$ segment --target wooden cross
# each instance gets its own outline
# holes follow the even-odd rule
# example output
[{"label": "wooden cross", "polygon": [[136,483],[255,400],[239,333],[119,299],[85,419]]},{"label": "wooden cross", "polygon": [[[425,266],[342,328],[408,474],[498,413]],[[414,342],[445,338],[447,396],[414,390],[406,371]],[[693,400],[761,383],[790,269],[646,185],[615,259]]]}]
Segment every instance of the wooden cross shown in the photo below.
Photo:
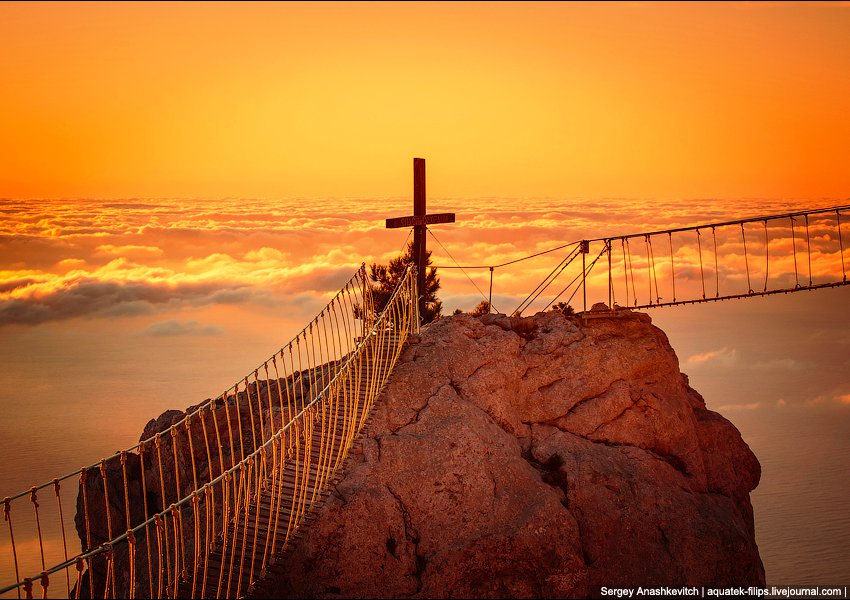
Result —
[{"label": "wooden cross", "polygon": [[455,222],[455,213],[426,214],[425,159],[419,158],[414,158],[414,216],[391,218],[386,219],[386,228],[413,227],[413,256],[417,269],[417,283],[419,312],[421,320],[425,310],[425,273],[426,251],[426,225],[440,223],[450,223]]}]

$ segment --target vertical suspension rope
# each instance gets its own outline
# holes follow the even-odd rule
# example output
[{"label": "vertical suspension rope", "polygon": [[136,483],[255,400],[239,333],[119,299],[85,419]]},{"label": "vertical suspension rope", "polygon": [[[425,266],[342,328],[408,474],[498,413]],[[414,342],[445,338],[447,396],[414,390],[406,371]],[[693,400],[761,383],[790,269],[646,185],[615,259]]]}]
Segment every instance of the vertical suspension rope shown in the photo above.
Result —
[{"label": "vertical suspension rope", "polygon": [[126,530],[131,530],[130,519],[130,510],[129,497],[127,473],[126,471],[127,455],[126,451],[121,451],[120,458],[120,462],[122,470],[122,476],[125,505],[125,520]]},{"label": "vertical suspension rope", "polygon": [[230,591],[232,582],[234,562],[237,550],[236,546],[238,538],[239,524],[242,503],[244,502],[242,495],[245,482],[245,472],[247,467],[247,463],[240,463],[237,469],[239,476],[239,480],[237,488],[237,494],[234,500],[233,537],[231,547],[231,555],[228,569],[227,584],[225,595],[227,597],[231,597]]},{"label": "vertical suspension rope", "polygon": [[[15,542],[11,514],[11,501],[8,496],[3,499],[4,511],[4,519],[8,524],[10,538],[15,572],[15,580],[20,581],[19,569]],[[16,589],[18,598],[21,598],[21,590],[19,585]]]},{"label": "vertical suspension rope", "polygon": [[216,594],[216,598],[222,598],[221,589],[223,584],[224,566],[226,563],[229,533],[228,535],[230,485],[231,475],[230,471],[226,471],[222,481],[223,500],[222,498],[222,550]]},{"label": "vertical suspension rope", "polygon": [[184,574],[183,570],[185,565],[185,561],[181,562],[181,558],[183,558],[183,546],[182,542],[183,538],[179,522],[179,512],[176,504],[172,504],[169,508],[169,514],[171,518],[174,546],[174,567],[173,590],[173,598],[177,598],[179,582]]},{"label": "vertical suspension rope", "polygon": [[[246,456],[243,435],[243,428],[241,416],[241,403],[239,397],[238,383],[234,388],[234,403],[236,411],[237,421],[237,429],[239,434],[240,454],[240,461],[244,460]],[[247,379],[245,380],[246,386],[245,392],[246,398],[246,404],[250,417],[251,415],[252,432],[252,436],[254,435],[253,428],[253,417],[251,413],[251,405],[247,390]]]},{"label": "vertical suspension rope", "polygon": [[[160,482],[161,502],[160,506],[164,509],[166,505],[167,499],[165,488],[164,474],[162,462],[161,443],[161,433],[157,432],[154,438],[157,452],[157,460],[159,468]],[[170,551],[167,534],[167,531],[164,532],[165,555],[164,553],[167,580],[171,581],[171,572]],[[160,564],[164,555],[160,551]]]},{"label": "vertical suspension rope", "polygon": [[214,528],[214,509],[211,510],[211,505],[214,493],[209,482],[203,486],[205,498],[205,538],[204,553],[203,570],[200,597],[206,599],[206,590],[208,575],[209,557],[211,546],[210,541],[211,537],[209,529]]},{"label": "vertical suspension rope", "polygon": [[488,306],[488,314],[493,312],[492,305],[492,293],[493,287],[494,267],[490,265],[489,270],[489,283]]},{"label": "vertical suspension rope", "polygon": [[154,528],[156,535],[158,564],[157,587],[157,598],[162,598],[163,576],[163,556],[162,537],[163,525],[161,517],[159,513],[157,513],[154,518]]},{"label": "vertical suspension rope", "polygon": [[[258,420],[260,424],[260,439],[254,450],[262,446],[267,441],[266,432],[265,420],[263,416],[263,412],[262,397],[260,389],[260,382],[258,374],[259,369],[255,369],[253,374],[254,376],[254,392],[256,397],[257,403]],[[260,468],[257,469],[256,476],[259,479],[265,476],[265,465],[261,463]],[[269,435],[271,435],[271,424],[269,424]],[[269,413],[268,418],[271,419],[271,413]]]},{"label": "vertical suspension rope", "polygon": [[651,237],[648,235],[646,235],[647,240],[649,252],[649,258],[651,266],[651,271],[650,294],[652,290],[652,280],[655,284],[655,296],[658,304],[661,304],[662,297],[660,297],[657,280],[657,274],[655,266],[654,253]]},{"label": "vertical suspension rope", "polygon": [[[60,484],[57,478],[53,479],[54,490],[57,501],[62,537],[64,560],[67,564],[68,560],[67,543],[63,511],[60,492]],[[70,598],[71,591],[70,580],[69,567],[64,567],[68,597]]]},{"label": "vertical suspension rope", "polygon": [[[285,378],[287,401],[287,421],[293,419],[296,408],[295,382],[296,370],[294,366],[294,361],[291,341],[288,345],[290,364],[289,374]],[[281,352],[281,364],[285,374],[286,372],[285,355]],[[291,452],[292,446],[290,433],[288,447]]]},{"label": "vertical suspension rope", "polygon": [[[629,274],[632,279],[632,301],[635,306],[637,306],[637,285],[635,285],[635,264],[633,259],[632,261],[632,249],[629,244],[629,240],[630,239],[626,238],[626,254],[629,258]],[[626,280],[626,287],[628,290],[628,280]]]},{"label": "vertical suspension rope", "polygon": [[[237,463],[243,460],[241,454],[239,461],[236,460],[235,449],[235,442],[233,434],[233,421],[230,415],[229,402],[225,403],[228,423],[228,432],[231,442],[231,470],[235,467]],[[238,385],[234,387],[234,406],[236,410],[239,430],[240,445],[242,444],[241,425],[241,420],[239,417],[240,409],[238,401]],[[228,494],[232,493],[234,501],[234,507],[236,506],[237,490],[238,482],[235,476],[230,479],[232,490],[228,490]],[[229,525],[224,522],[221,534],[225,537],[229,535]]]},{"label": "vertical suspension rope", "polygon": [[[193,437],[191,429],[191,414],[185,418],[184,424],[188,441],[190,459],[192,470],[193,486],[192,491],[198,491],[198,476],[195,455]],[[203,420],[203,415],[201,410],[198,414],[202,422]]]},{"label": "vertical suspension rope", "polygon": [[716,282],[716,298],[719,298],[719,276],[718,257],[717,248],[716,231],[715,226],[711,226],[714,249],[715,268]]},{"label": "vertical suspension rope", "polygon": [[104,589],[101,597],[104,598],[114,597],[114,594],[110,594],[111,580],[111,575],[113,574],[112,567],[112,557],[111,546],[108,542],[101,545],[105,549],[103,555],[106,567],[105,570]]},{"label": "vertical suspension rope", "polygon": [[299,426],[298,421],[293,421],[292,426],[289,430],[291,431],[289,441],[293,446],[289,446],[291,451],[294,446],[294,471],[293,469],[294,479],[290,507],[290,511],[285,538],[283,544],[284,548],[288,544],[295,521],[296,511],[296,497],[299,487],[300,463],[300,454],[299,443],[300,435],[298,434]]},{"label": "vertical suspension rope", "polygon": [[[75,568],[77,572],[77,577],[75,587],[76,590],[75,597],[78,600],[81,598],[82,590],[82,586],[83,572],[85,567],[84,562],[82,558],[77,558],[75,565]],[[18,595],[20,599],[20,590],[18,587]]]},{"label": "vertical suspension rope", "polygon": [[39,504],[37,500],[37,488],[33,486],[30,492],[30,499],[33,505],[37,527],[39,547],[41,559],[42,569],[46,569],[45,562],[43,542],[38,509],[39,509]]},{"label": "vertical suspension rope", "polygon": [[[217,448],[219,459],[220,468],[221,470],[220,475],[224,475],[226,471],[223,456],[225,448],[221,440],[221,435],[218,420],[218,409],[210,410],[216,435]],[[212,531],[211,536],[212,544],[211,551],[217,547],[216,522],[215,518],[212,519]],[[224,499],[226,491],[226,482],[222,481],[219,485],[221,494],[221,500],[222,508],[224,505]],[[225,418],[227,419],[228,412],[226,396],[223,394],[221,398],[225,408]],[[215,491],[213,488],[211,495],[214,502]],[[232,456],[233,447],[231,442],[231,460]],[[220,534],[223,536],[225,531],[223,528]]]},{"label": "vertical suspension rope", "polygon": [[146,480],[144,462],[144,455],[147,450],[145,443],[141,443],[139,447],[140,467],[140,475],[144,514],[143,518],[145,523],[145,544],[147,556],[148,580],[149,596],[153,598],[153,576],[152,572],[151,541],[148,522],[150,517],[148,503],[146,487]]},{"label": "vertical suspension rope", "polygon": [[668,232],[669,243],[670,247],[671,267],[672,293],[673,301],[675,304],[676,300],[675,277],[674,260],[674,256],[672,240],[672,232]]},{"label": "vertical suspension rope", "polygon": [[612,260],[611,243],[610,239],[604,240],[607,249],[608,259],[608,279],[609,301],[608,305],[610,310],[614,310],[614,292],[613,287],[612,264]]},{"label": "vertical suspension rope", "polygon": [[[262,446],[259,451],[259,455],[255,464],[254,475],[251,479],[253,488],[247,498],[248,505],[246,515],[250,515],[250,508],[254,509],[253,537],[251,545],[251,550],[248,558],[250,567],[248,574],[248,580],[249,586],[253,581],[254,567],[256,555],[256,551],[260,525],[259,521],[260,513],[260,498],[262,490],[260,484],[261,480],[260,475],[263,469],[263,464],[265,461],[265,446]],[[243,547],[247,547],[248,523],[249,519],[246,518],[245,527],[245,538],[243,541]],[[240,583],[242,578],[240,573]]]},{"label": "vertical suspension rope", "polygon": [[40,579],[40,584],[42,588],[42,598],[44,599],[48,598],[49,577],[46,571],[42,571]]},{"label": "vertical suspension rope", "polygon": [[[223,393],[222,399],[225,410],[225,418],[228,428],[228,438],[230,449],[230,463],[229,468],[233,468],[236,464],[235,443],[232,427],[232,418],[230,414],[230,407],[229,396]],[[218,423],[216,419],[216,430],[218,436]],[[238,410],[238,405],[234,400],[234,402]],[[220,440],[219,441],[219,447],[222,448]]]},{"label": "vertical suspension rope", "polygon": [[[276,462],[273,468],[273,473],[277,480],[273,479],[272,489],[275,499],[276,510],[271,544],[272,554],[275,552],[279,519],[283,485],[282,476],[285,470],[285,430],[280,430],[277,435],[276,442],[279,446],[275,454],[275,460],[279,460],[279,464]],[[280,384],[281,378],[276,361],[277,360],[273,360],[273,365],[278,384],[278,390],[281,412],[281,428],[286,421],[283,404],[283,398]],[[287,376],[284,371],[284,378]],[[265,560],[264,565],[263,569],[265,569]]]},{"label": "vertical suspension rope", "polygon": [[[256,553],[260,527],[260,504],[262,489],[261,485],[255,485],[255,489],[251,497],[253,499],[255,512],[253,541],[249,561],[250,565],[248,581],[250,587],[254,582],[254,573],[256,561]],[[259,458],[261,467],[266,463],[266,451],[265,446],[261,446]],[[256,476],[254,481],[260,483],[260,477]],[[261,473],[264,469],[258,468],[256,472]],[[243,543],[247,546],[247,538]],[[268,516],[271,517],[271,511]],[[272,507],[269,506],[270,512]]]},{"label": "vertical suspension rope", "polygon": [[250,447],[249,453],[251,453],[259,446],[256,431],[254,413],[254,405],[250,389],[250,385],[247,376],[244,379],[245,392],[246,396],[246,400],[251,426],[252,445]]},{"label": "vertical suspension rope", "polygon": [[705,281],[704,271],[701,247],[701,233],[698,227],[696,231],[698,246],[699,259],[700,267],[701,278],[702,292],[702,299],[706,300]]},{"label": "vertical suspension rope", "polygon": [[[339,396],[341,395],[343,413],[342,418],[343,425],[341,434],[340,445],[340,452],[341,454],[347,451],[345,431],[348,421],[348,412],[347,397],[345,393],[345,389],[348,384],[348,373],[350,372],[348,368],[344,368],[340,373],[340,381],[337,390],[337,399],[338,405],[340,400]],[[342,332],[336,310],[335,304],[332,311],[335,328],[334,342],[340,356],[342,356],[341,339],[338,339]],[[333,471],[336,472],[340,464],[341,459],[339,455],[334,462]],[[342,364],[342,359],[339,363]]]},{"label": "vertical suspension rope", "polygon": [[277,522],[277,517],[279,513],[277,490],[279,484],[278,479],[278,437],[276,433],[272,438],[272,460],[271,483],[269,494],[269,522],[266,531],[263,547],[262,561],[260,568],[261,577],[265,573],[269,547],[273,531],[276,530]]},{"label": "vertical suspension rope", "polygon": [[769,275],[769,242],[767,224],[766,218],[763,222],[765,238],[765,254],[766,258],[765,269],[765,281],[763,291],[766,292],[768,283]]},{"label": "vertical suspension rope", "polygon": [[196,597],[195,593],[197,588],[197,578],[199,566],[200,550],[200,530],[199,525],[200,521],[199,506],[200,501],[197,488],[192,492],[191,499],[194,522],[194,539],[193,558],[192,573],[191,596],[192,598]]},{"label": "vertical suspension rope", "polygon": [[[199,412],[201,427],[204,440],[205,449],[207,460],[208,479],[207,483],[211,482],[215,476],[213,471],[214,465],[211,454],[209,438],[203,407]],[[215,407],[214,409],[215,400],[213,400],[205,407],[214,421],[215,419]]]},{"label": "vertical suspension rope", "polygon": [[649,235],[644,236],[647,261],[648,292],[649,304],[651,307],[653,304],[652,281],[652,275],[650,267]]},{"label": "vertical suspension rope", "polygon": [[792,245],[794,262],[795,280],[795,289],[799,288],[801,287],[799,283],[797,262],[796,251],[796,242],[794,226],[795,219],[792,215],[790,218],[791,223],[792,239]]},{"label": "vertical suspension rope", "polygon": [[[87,498],[87,470],[84,468],[80,470],[80,488],[82,492],[86,539],[86,552],[90,551],[91,547],[91,532]],[[92,558],[86,558],[89,575],[88,579],[89,583],[89,597],[94,598],[93,583],[93,578],[91,575]]]},{"label": "vertical suspension rope", "polygon": [[744,253],[745,259],[745,266],[747,278],[748,286],[748,293],[753,294],[754,292],[751,285],[749,268],[748,265],[748,256],[746,243],[745,232],[743,223],[740,224],[741,229],[743,244]]},{"label": "vertical suspension rope", "polygon": [[277,389],[281,422],[281,428],[286,422],[286,415],[284,411],[284,405],[282,388],[281,383],[281,378],[277,363],[277,355],[272,357],[272,363],[275,374],[275,380]]},{"label": "vertical suspension rope", "polygon": [[[310,498],[311,507],[316,498],[316,493],[322,477],[321,468],[324,457],[326,425],[325,421],[326,403],[322,399],[314,413],[314,418],[320,420],[320,431],[318,453],[315,464],[316,466],[312,494]],[[312,391],[317,388],[323,389],[323,382],[318,379],[321,369],[314,366],[320,363],[316,353],[316,348],[315,339],[317,336],[313,334],[313,323],[311,323],[309,328],[310,334],[310,343],[308,347],[308,358],[310,348],[313,354],[312,361],[314,368],[311,378],[311,400],[315,395]],[[318,414],[321,409],[321,416]],[[322,397],[320,392],[318,397]]]},{"label": "vertical suspension rope", "polygon": [[629,305],[629,298],[628,275],[628,265],[626,255],[625,243],[624,238],[620,238],[621,243],[621,247],[623,258],[623,270],[625,282],[626,307],[630,306]]},{"label": "vertical suspension rope", "polygon": [[306,500],[310,485],[311,480],[312,460],[312,442],[314,427],[314,417],[312,408],[307,408],[302,420],[303,449],[304,451],[302,462],[302,483],[298,498],[298,510],[296,516],[296,526],[300,526],[304,517],[306,505]]},{"label": "vertical suspension rope", "polygon": [[[333,376],[329,370],[326,379],[323,373],[322,384],[323,395],[322,402],[323,428],[326,432],[326,439],[323,445],[323,455],[320,462],[320,467],[322,474],[319,487],[323,487],[328,475],[333,453],[336,420],[333,416],[335,412],[333,408],[333,392],[328,388]],[[323,310],[320,321],[317,325],[317,336],[319,336],[319,331],[321,327],[320,350],[324,346],[327,350],[330,357],[330,346],[328,342],[327,327]],[[320,351],[320,361],[324,361],[324,354]],[[328,365],[330,366],[329,356]]]},{"label": "vertical suspension rope", "polygon": [[846,270],[844,256],[844,251],[842,234],[841,227],[841,219],[840,210],[836,210],[836,216],[838,228],[839,239],[840,249],[842,268],[843,281],[846,282],[847,280]]},{"label": "vertical suspension rope", "polygon": [[808,214],[806,214],[805,217],[806,245],[807,244],[808,269],[809,279],[809,286],[812,286],[813,282],[812,276],[811,259],[811,249],[809,231],[809,223]]},{"label": "vertical suspension rope", "polygon": [[[269,430],[269,440],[273,436],[277,428],[274,421],[273,405],[272,392],[272,388],[268,365],[268,361],[266,361],[263,366],[266,379],[266,392],[268,408]],[[281,423],[281,428],[283,425],[283,420]],[[281,413],[281,419],[283,416]]]},{"label": "vertical suspension rope", "polygon": [[188,570],[185,551],[186,541],[185,531],[183,525],[183,514],[181,509],[176,504],[172,506],[172,517],[175,534],[175,565],[179,559],[179,568],[175,568],[175,597],[177,597],[177,587],[179,583],[188,581]]},{"label": "vertical suspension rope", "polygon": [[129,598],[135,598],[136,596],[135,592],[136,582],[135,572],[136,568],[135,560],[136,542],[134,534],[132,530],[128,530],[127,534],[128,548],[128,560],[129,582]]},{"label": "vertical suspension rope", "polygon": [[[340,407],[340,402],[338,380],[340,373],[341,361],[337,367],[329,392],[331,410],[333,417],[333,422],[331,429],[333,437],[331,447],[328,465],[329,477],[333,477],[339,464],[340,456],[342,449],[342,440],[336,437],[341,436],[339,415]],[[338,355],[336,339],[333,333],[333,322],[331,326],[330,344],[335,355]],[[329,311],[327,321],[331,323],[331,311]],[[325,323],[325,334],[327,340],[327,323]],[[334,313],[333,318],[336,318]]]},{"label": "vertical suspension rope", "polygon": [[304,409],[303,408],[305,401],[304,378],[304,371],[302,361],[300,341],[300,336],[296,336],[296,349],[298,353],[298,373],[299,377],[298,381],[300,389],[301,408],[296,408],[296,410]]}]

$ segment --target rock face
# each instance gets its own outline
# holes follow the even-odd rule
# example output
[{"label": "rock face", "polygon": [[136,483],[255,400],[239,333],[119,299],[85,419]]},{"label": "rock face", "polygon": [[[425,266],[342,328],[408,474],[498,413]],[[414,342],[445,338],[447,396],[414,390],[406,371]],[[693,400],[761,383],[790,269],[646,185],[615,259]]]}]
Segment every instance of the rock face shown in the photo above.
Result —
[{"label": "rock face", "polygon": [[599,587],[764,585],[764,573],[755,542],[749,493],[759,483],[760,465],[732,424],[707,408],[701,396],[689,386],[665,335],[644,314],[624,312],[618,316],[596,313],[586,322],[551,312],[521,319],[498,315],[445,317],[423,330],[420,343],[405,350],[347,473],[318,511],[317,519],[260,592],[277,597],[580,597],[599,594]]},{"label": "rock face", "polygon": [[[83,552],[96,548],[140,524],[191,494],[198,486],[218,476],[255,450],[260,440],[266,439],[289,419],[275,400],[284,391],[296,408],[315,396],[317,387],[323,384],[326,374],[338,368],[339,362],[330,362],[313,369],[297,372],[285,379],[247,381],[227,395],[203,402],[205,408],[197,413],[200,403],[184,410],[168,410],[148,422],[140,436],[141,448],[106,460],[100,465],[87,469],[80,482],[76,505],[75,526]],[[129,597],[130,575],[128,545],[125,540],[113,544],[113,578],[106,577],[109,570],[106,553],[97,554],[89,562],[82,581],[81,598],[101,594],[109,584],[108,596]],[[159,559],[152,552],[157,546],[154,525],[134,534],[136,597],[150,596],[149,556],[154,569],[159,569]],[[184,504],[174,515],[178,514],[188,532],[182,541],[184,554],[191,557],[194,549],[192,504]],[[210,510],[217,523],[223,515],[220,502]],[[76,585],[71,595],[76,596]]]}]

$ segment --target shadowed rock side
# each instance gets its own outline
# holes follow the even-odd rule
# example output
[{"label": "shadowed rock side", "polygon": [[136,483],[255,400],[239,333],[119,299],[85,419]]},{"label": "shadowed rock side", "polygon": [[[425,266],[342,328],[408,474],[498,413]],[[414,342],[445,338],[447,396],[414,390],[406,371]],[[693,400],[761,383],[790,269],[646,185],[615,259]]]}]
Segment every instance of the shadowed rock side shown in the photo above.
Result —
[{"label": "shadowed rock side", "polygon": [[255,592],[278,597],[572,597],[598,594],[599,586],[678,585],[764,585],[764,574],[754,537],[750,492],[759,483],[760,465],[732,424],[707,408],[701,396],[691,388],[664,333],[643,313],[589,319],[587,325],[554,312],[521,319],[489,314],[479,318],[462,315],[441,319],[423,330],[421,342],[406,349],[345,477],[334,489],[303,538]]}]

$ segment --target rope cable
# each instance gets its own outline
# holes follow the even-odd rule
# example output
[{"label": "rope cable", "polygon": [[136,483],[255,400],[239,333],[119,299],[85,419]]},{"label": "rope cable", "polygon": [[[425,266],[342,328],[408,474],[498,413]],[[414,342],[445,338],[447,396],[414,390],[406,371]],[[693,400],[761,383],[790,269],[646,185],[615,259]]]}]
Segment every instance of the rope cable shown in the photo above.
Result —
[{"label": "rope cable", "polygon": [[706,298],[705,285],[705,280],[703,263],[701,247],[701,233],[698,227],[696,230],[697,237],[699,258],[701,278],[702,292],[702,298],[705,299]]},{"label": "rope cable", "polygon": [[743,223],[740,224],[741,229],[743,244],[744,253],[745,259],[745,267],[748,285],[748,293],[750,294],[754,293],[751,283],[748,262],[748,256],[746,243],[745,232]]},{"label": "rope cable", "polygon": [[567,255],[546,277],[513,312],[512,314],[520,314],[532,304],[554,281],[580,253],[581,248],[580,243],[576,243],[575,247]]},{"label": "rope cable", "polygon": [[789,217],[791,222],[792,240],[792,245],[794,262],[795,278],[795,289],[801,287],[799,283],[797,262],[796,249],[796,242],[794,226],[794,222],[795,220],[793,216]]},{"label": "rope cable", "polygon": [[[632,279],[632,300],[635,306],[637,306],[637,287],[635,284],[635,263],[633,258],[632,260],[632,249],[629,243],[628,237],[626,239],[626,254],[629,258],[629,273]],[[627,284],[628,287],[628,281]]]},{"label": "rope cable", "polygon": [[628,265],[626,255],[625,240],[621,238],[621,248],[623,255],[623,267],[625,282],[626,306],[629,306],[629,293],[628,272]]},{"label": "rope cable", "polygon": [[765,281],[763,291],[766,292],[768,283],[769,273],[769,242],[767,224],[766,218],[763,222],[765,238],[765,255],[766,259],[765,268]]},{"label": "rope cable", "polygon": [[668,232],[669,242],[670,246],[671,268],[671,272],[672,292],[673,302],[677,301],[676,300],[675,278],[674,257],[672,238],[672,232]]},{"label": "rope cable", "polygon": [[461,266],[459,264],[445,247],[436,236],[430,228],[426,227],[426,231],[431,234],[434,239],[446,253],[451,259],[461,270],[467,278],[473,285],[482,297],[484,301],[488,301],[487,297],[481,290],[468,274],[465,269]]},{"label": "rope cable", "polygon": [[806,245],[807,244],[808,269],[809,279],[809,286],[811,286],[813,282],[812,276],[811,257],[811,248],[809,230],[809,221],[808,214],[806,214],[805,217]]},{"label": "rope cable", "polygon": [[845,264],[844,255],[844,251],[842,235],[841,228],[841,216],[840,211],[836,209],[836,217],[838,226],[839,240],[841,259],[842,267],[843,281],[846,282],[847,280]]},{"label": "rope cable", "polygon": [[[576,277],[575,282],[579,276],[584,275],[585,278],[599,259],[605,253],[606,249],[604,247],[597,256],[586,268],[583,273]],[[567,305],[571,302],[573,298],[580,288],[582,286],[576,286],[576,288],[573,292],[567,301]],[[566,291],[566,287],[564,291]]]},{"label": "rope cable", "polygon": [[714,226],[712,226],[712,234],[714,249],[715,268],[716,284],[716,298],[719,298],[719,274],[718,259],[717,246],[716,231]]}]

